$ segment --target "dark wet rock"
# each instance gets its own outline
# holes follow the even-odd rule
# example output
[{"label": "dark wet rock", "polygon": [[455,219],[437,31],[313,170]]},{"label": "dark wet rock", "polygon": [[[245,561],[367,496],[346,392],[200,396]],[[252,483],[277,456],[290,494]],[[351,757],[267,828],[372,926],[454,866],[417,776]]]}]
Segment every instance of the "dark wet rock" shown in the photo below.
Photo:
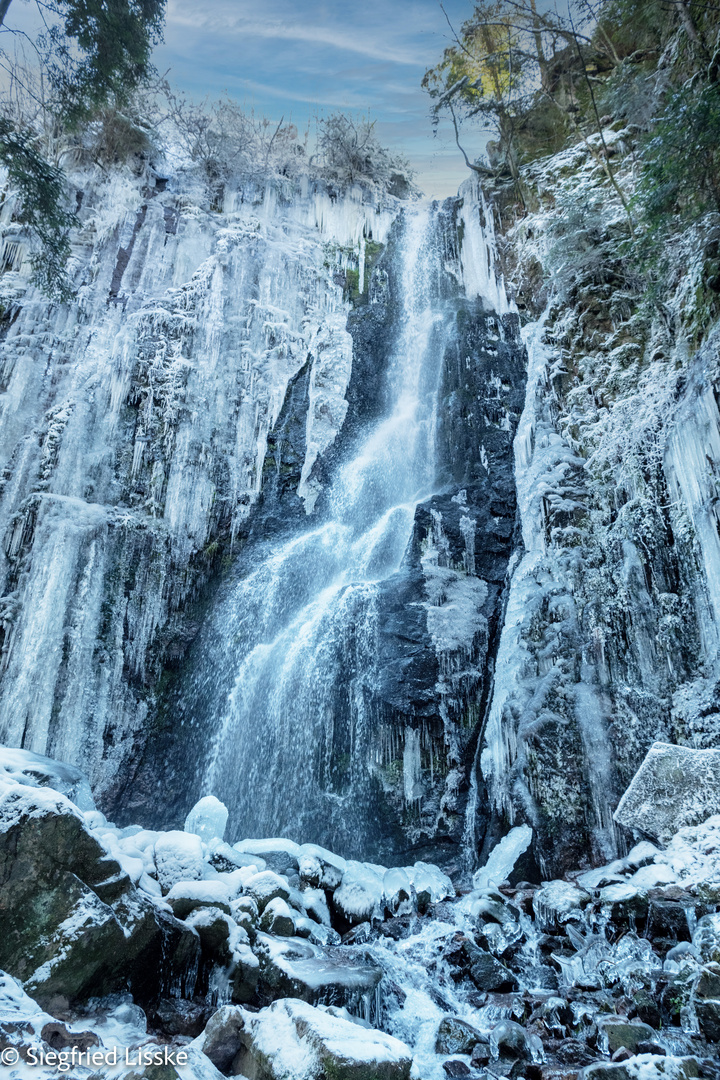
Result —
[{"label": "dark wet rock", "polygon": [[479,990],[507,992],[517,987],[517,978],[507,967],[491,954],[485,950],[480,948],[467,938],[462,943],[461,952],[469,977]]},{"label": "dark wet rock", "polygon": [[96,1033],[91,1031],[77,1032],[72,1032],[61,1022],[45,1023],[40,1033],[42,1039],[54,1050],[62,1050],[75,1047],[79,1050],[86,1050],[91,1047],[100,1045],[100,1041]]},{"label": "dark wet rock", "polygon": [[572,1066],[583,1066],[589,1064],[594,1060],[596,1055],[590,1050],[586,1043],[578,1039],[566,1039],[558,1048],[555,1053],[555,1057],[559,1063]]},{"label": "dark wet rock", "polygon": [[720,997],[715,999],[709,998],[698,999],[695,1004],[695,1010],[700,1030],[708,1041],[715,1042],[720,1042]]},{"label": "dark wet rock", "polygon": [[640,1021],[629,1021],[622,1017],[613,1016],[607,1017],[602,1016],[595,1019],[598,1031],[598,1045],[603,1052],[612,1054],[622,1046],[634,1054],[639,1043],[653,1040],[655,1033],[652,1028]]},{"label": "dark wet rock", "polygon": [[656,1030],[661,1026],[662,1016],[657,994],[645,989],[641,989],[632,995],[631,1018],[636,1017]]},{"label": "dark wet rock", "polygon": [[436,1053],[449,1055],[456,1054],[469,1054],[479,1042],[487,1043],[486,1037],[465,1021],[456,1017],[445,1017],[439,1025],[436,1037]]},{"label": "dark wet rock", "polygon": [[204,1030],[213,1011],[207,1004],[178,998],[171,998],[165,997],[160,1000],[153,1016],[153,1025],[164,1034],[170,1037],[179,1035],[195,1038]]},{"label": "dark wet rock", "polygon": [[649,1040],[647,1041],[642,1041],[637,1044],[636,1051],[636,1055],[650,1054],[654,1056],[666,1056],[667,1051],[663,1045],[655,1040]]},{"label": "dark wet rock", "polygon": [[465,1062],[454,1060],[450,1060],[443,1063],[443,1069],[446,1075],[453,1080],[461,1080],[472,1075],[471,1070]]},{"label": "dark wet rock", "polygon": [[478,1042],[472,1050],[470,1062],[473,1067],[478,1068],[482,1068],[486,1066],[491,1059],[490,1045],[486,1042]]},{"label": "dark wet rock", "polygon": [[[679,1080],[689,1080],[700,1075],[698,1060],[692,1056],[672,1058],[658,1057],[654,1059],[648,1056],[644,1060],[643,1075],[649,1080],[654,1070],[658,1080],[671,1072]],[[597,1062],[585,1067],[580,1073],[578,1080],[636,1080],[635,1059],[630,1059],[630,1064],[607,1062]]]},{"label": "dark wet rock", "polygon": [[[0,916],[4,930],[0,938],[0,966],[21,980],[29,994],[45,1005],[57,997],[72,1001],[94,994],[107,993],[132,981],[140,997],[154,994],[163,976],[162,953],[170,938],[174,940],[178,951],[172,962],[178,977],[183,962],[191,965],[198,946],[197,936],[181,923],[158,911],[148,897],[138,891],[107,851],[87,829],[78,810],[63,796],[52,791],[18,786],[10,789],[0,803]],[[181,939],[191,938],[193,947]],[[110,881],[112,888],[103,892]]]}]

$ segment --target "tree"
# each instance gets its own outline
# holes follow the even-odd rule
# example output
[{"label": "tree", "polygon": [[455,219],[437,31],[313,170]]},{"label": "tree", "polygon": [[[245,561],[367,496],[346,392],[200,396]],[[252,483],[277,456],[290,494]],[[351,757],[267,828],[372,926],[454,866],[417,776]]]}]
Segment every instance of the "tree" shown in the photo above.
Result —
[{"label": "tree", "polygon": [[[108,105],[121,106],[127,103],[133,92],[151,73],[150,57],[153,45],[160,39],[166,0],[35,0],[47,29],[37,43],[37,53],[52,88],[48,104],[42,103],[53,125],[74,131]],[[63,206],[65,183],[61,170],[43,157],[37,135],[28,124],[19,124],[6,113],[0,116],[0,163],[5,166],[19,203],[16,219],[26,226],[39,244],[42,254],[33,256],[34,281],[50,294],[62,297],[69,291],[64,268],[69,250],[68,232],[74,218]],[[0,26],[12,32],[4,23],[12,0],[0,0]]]}]

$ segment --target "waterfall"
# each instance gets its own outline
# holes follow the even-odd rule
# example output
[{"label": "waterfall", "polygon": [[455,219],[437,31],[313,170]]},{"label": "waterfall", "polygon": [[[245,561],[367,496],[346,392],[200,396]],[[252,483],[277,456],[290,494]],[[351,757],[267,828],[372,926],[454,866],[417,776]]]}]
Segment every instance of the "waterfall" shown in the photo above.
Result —
[{"label": "waterfall", "polygon": [[[204,791],[220,796],[245,834],[286,834],[327,839],[325,825],[339,810],[346,830],[354,820],[355,777],[367,766],[367,681],[372,679],[378,646],[376,586],[399,570],[412,533],[416,505],[433,494],[436,477],[435,439],[441,363],[452,326],[451,311],[434,290],[441,258],[436,207],[405,214],[398,251],[400,291],[399,331],[385,371],[385,414],[363,432],[332,480],[321,521],[295,535],[259,549],[254,567],[242,567],[241,576],[216,618],[223,624],[225,644],[220,656],[208,657],[211,669],[200,676],[202,682],[231,675],[232,686],[203,723],[212,732],[209,756],[201,765]],[[341,758],[346,776],[331,775],[331,764]]]}]

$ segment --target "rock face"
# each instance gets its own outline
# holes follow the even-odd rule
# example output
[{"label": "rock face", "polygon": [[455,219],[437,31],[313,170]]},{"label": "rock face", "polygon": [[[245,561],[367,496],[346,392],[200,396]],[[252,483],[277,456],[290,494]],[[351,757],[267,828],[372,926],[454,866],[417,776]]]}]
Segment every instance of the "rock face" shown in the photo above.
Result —
[{"label": "rock face", "polygon": [[620,802],[614,816],[616,821],[627,828],[641,831],[665,843],[683,826],[701,824],[709,817],[720,812],[720,750],[697,750],[684,746],[654,743]]},{"label": "rock face", "polygon": [[[473,282],[466,272],[464,243],[472,236],[492,260],[490,225],[481,220],[475,192],[463,200],[397,218],[367,271],[366,286],[347,318],[353,360],[344,419],[336,438],[308,472],[305,467],[306,413],[317,391],[308,371],[299,373],[279,413],[246,543],[191,648],[184,676],[166,701],[173,726],[155,728],[133,783],[133,800],[146,791],[144,813],[164,826],[210,783],[230,810],[229,828],[304,838],[359,859],[389,862],[409,846],[435,862],[458,863],[470,766],[489,689],[515,521],[512,442],[523,396],[525,358],[516,318],[490,270],[484,283]],[[164,784],[160,809],[152,791],[160,773]]]}]

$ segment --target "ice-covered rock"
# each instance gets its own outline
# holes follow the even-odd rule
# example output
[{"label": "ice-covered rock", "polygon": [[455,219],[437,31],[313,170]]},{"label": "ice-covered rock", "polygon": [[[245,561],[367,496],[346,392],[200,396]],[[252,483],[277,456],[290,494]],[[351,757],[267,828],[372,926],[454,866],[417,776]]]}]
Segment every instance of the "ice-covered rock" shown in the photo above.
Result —
[{"label": "ice-covered rock", "polygon": [[383,877],[383,890],[387,909],[394,915],[401,915],[410,914],[417,908],[417,898],[415,889],[406,871],[401,868],[393,868],[386,871]]},{"label": "ice-covered rock", "polygon": [[205,871],[205,865],[202,843],[199,837],[193,833],[170,831],[160,834],[154,845],[154,857],[158,878],[164,892],[168,892],[177,882],[203,879]]},{"label": "ice-covered rock", "polygon": [[530,845],[532,840],[532,830],[527,824],[512,828],[492,850],[485,865],[473,874],[473,889],[481,889],[499,885],[509,877],[517,861]]},{"label": "ice-covered rock", "polygon": [[355,1011],[369,1010],[383,971],[367,957],[346,954],[343,950],[321,947],[305,939],[276,937],[258,932],[254,950],[260,962],[261,991],[266,1001],[283,997],[296,997],[313,1004],[341,1004]]},{"label": "ice-covered rock", "polygon": [[383,880],[376,871],[367,864],[353,861],[349,861],[343,875],[342,882],[333,895],[333,905],[342,918],[351,926],[367,921],[379,920],[382,916],[384,900]]},{"label": "ice-covered rock", "polygon": [[534,913],[540,927],[547,930],[561,926],[569,920],[578,917],[583,909],[590,901],[590,896],[586,891],[571,883],[559,880],[546,883],[534,893],[532,902]]},{"label": "ice-covered rock", "polygon": [[95,806],[89,781],[83,772],[78,768],[26,750],[0,746],[0,778],[29,786],[49,787],[62,793],[81,810],[87,812],[95,812]]},{"label": "ice-covered rock", "polygon": [[411,866],[405,868],[407,874],[416,891],[419,910],[425,911],[429,904],[438,903],[447,898],[455,896],[455,890],[450,877],[433,864],[420,861]]},{"label": "ice-covered rock", "polygon": [[268,839],[247,839],[240,841],[233,845],[235,851],[244,855],[261,859],[267,868],[279,874],[297,871],[300,855],[300,846],[292,841],[282,838],[272,838]]},{"label": "ice-covered rock", "polygon": [[274,1080],[323,1080],[328,1077],[338,1080],[408,1080],[411,1066],[411,1053],[407,1046],[392,1036],[299,1001],[288,1000],[275,1002],[257,1014],[237,1008],[225,1007],[215,1014],[196,1044],[214,1064],[228,1075],[242,1075]]},{"label": "ice-covered rock", "polygon": [[300,847],[298,855],[299,863],[299,875],[301,880],[316,888],[334,890],[340,885],[347,866],[346,861],[328,850],[317,845],[305,844]]},{"label": "ice-covered rock", "polygon": [[666,843],[683,826],[698,825],[711,816],[720,814],[720,750],[698,750],[687,747],[656,742],[652,746],[619,803],[614,815],[616,822],[630,829],[637,829]]},{"label": "ice-covered rock", "polygon": [[199,799],[187,816],[184,826],[185,831],[198,836],[207,843],[215,839],[221,841],[223,840],[228,817],[228,811],[224,804],[212,794]]}]

